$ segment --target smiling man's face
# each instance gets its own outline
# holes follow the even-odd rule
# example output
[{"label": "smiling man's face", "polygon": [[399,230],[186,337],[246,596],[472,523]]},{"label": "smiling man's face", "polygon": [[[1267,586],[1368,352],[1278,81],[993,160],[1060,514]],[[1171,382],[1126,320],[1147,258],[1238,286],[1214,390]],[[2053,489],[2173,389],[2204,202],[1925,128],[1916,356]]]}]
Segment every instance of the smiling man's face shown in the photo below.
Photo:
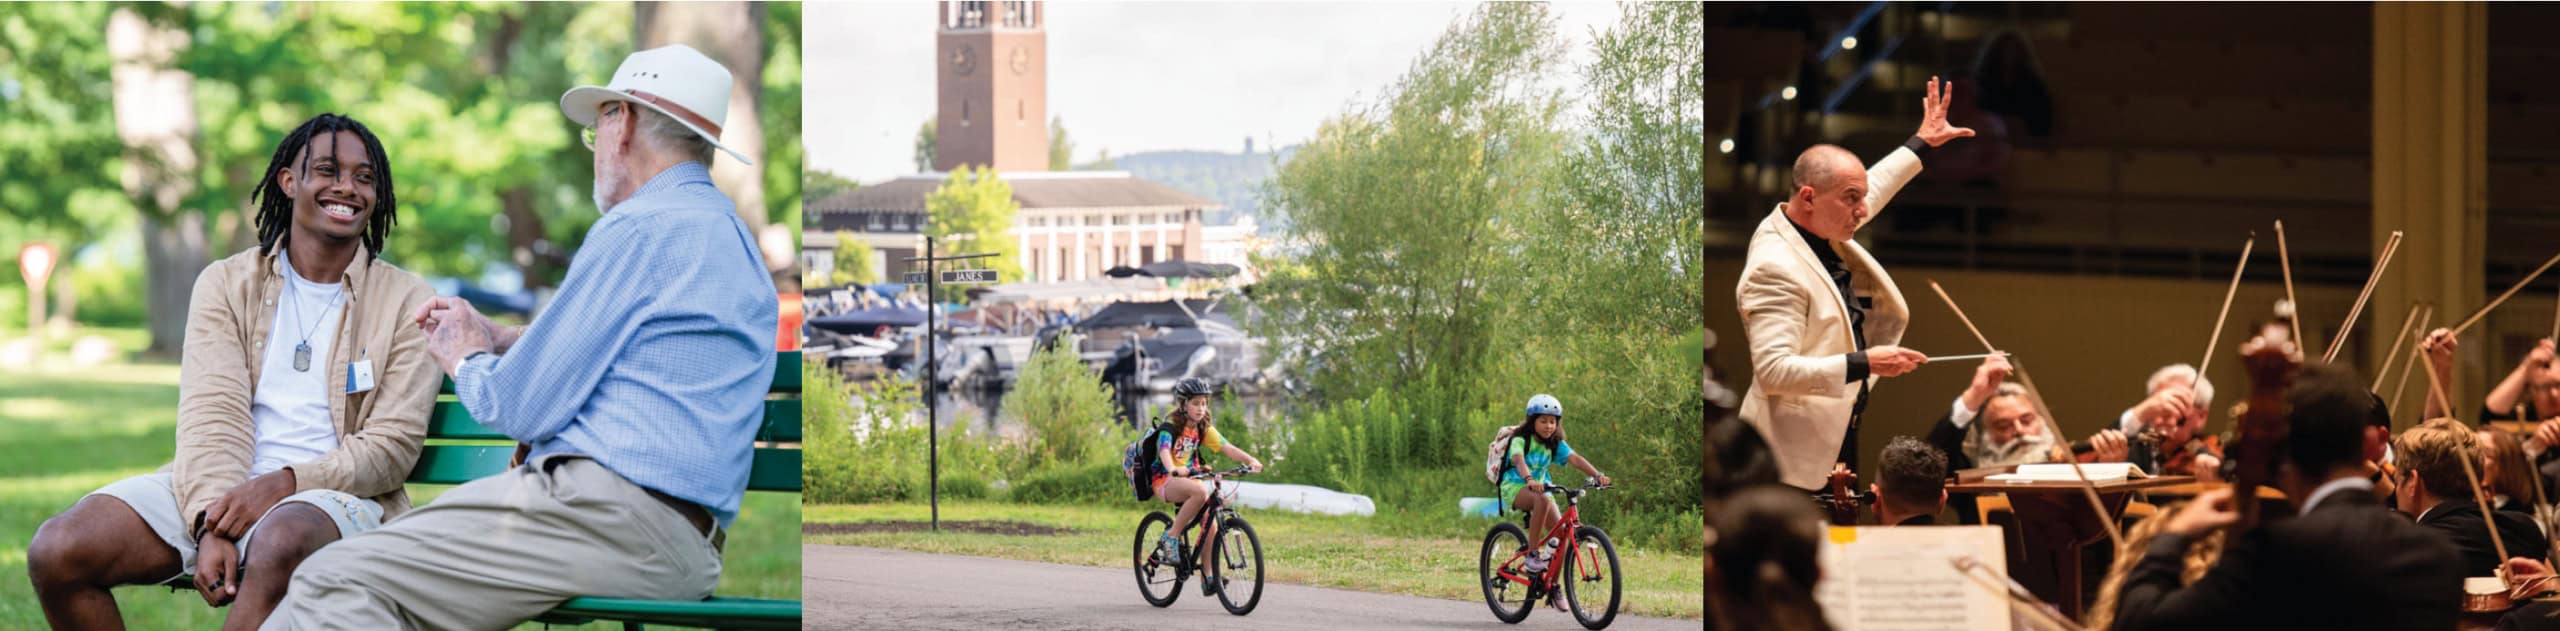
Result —
[{"label": "smiling man's face", "polygon": [[341,242],[360,238],[376,203],[375,180],[378,174],[360,137],[352,131],[337,131],[326,136],[313,139],[279,177],[288,195],[294,202],[293,224],[296,232],[330,242]]}]

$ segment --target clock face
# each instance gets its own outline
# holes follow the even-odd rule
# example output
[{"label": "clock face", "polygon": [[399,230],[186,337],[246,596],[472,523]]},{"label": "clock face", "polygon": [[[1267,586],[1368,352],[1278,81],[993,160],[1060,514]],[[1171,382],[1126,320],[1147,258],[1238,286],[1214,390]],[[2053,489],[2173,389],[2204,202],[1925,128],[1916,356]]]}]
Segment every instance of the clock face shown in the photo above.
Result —
[{"label": "clock face", "polygon": [[972,74],[977,63],[977,55],[972,46],[964,44],[953,49],[949,61],[953,69],[958,75],[965,76]]},{"label": "clock face", "polygon": [[1014,46],[1011,51],[1009,62],[1011,70],[1018,75],[1027,73],[1031,64],[1031,56],[1024,47]]}]

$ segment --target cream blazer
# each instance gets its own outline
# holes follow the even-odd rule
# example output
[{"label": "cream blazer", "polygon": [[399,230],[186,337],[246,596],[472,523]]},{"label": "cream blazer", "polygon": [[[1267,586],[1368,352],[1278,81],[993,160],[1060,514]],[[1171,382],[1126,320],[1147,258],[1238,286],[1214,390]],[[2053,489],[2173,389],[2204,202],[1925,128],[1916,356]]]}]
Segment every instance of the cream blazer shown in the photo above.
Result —
[{"label": "cream blazer", "polygon": [[[1736,301],[1747,336],[1753,370],[1752,382],[1741,408],[1741,416],[1761,433],[1774,451],[1783,484],[1806,489],[1821,489],[1841,447],[1859,390],[1847,377],[1846,354],[1856,350],[1851,318],[1836,286],[1811,247],[1827,247],[1838,253],[1853,276],[1853,293],[1872,302],[1864,323],[1868,345],[1898,345],[1910,319],[1902,294],[1881,265],[1855,241],[1808,244],[1786,216],[1783,202],[1757,227],[1748,247],[1744,270],[1736,290]],[[1889,200],[1922,169],[1920,161],[1909,149],[1898,149],[1868,169],[1868,223],[1881,213]],[[1871,388],[1879,377],[1870,374],[1866,379]]]}]

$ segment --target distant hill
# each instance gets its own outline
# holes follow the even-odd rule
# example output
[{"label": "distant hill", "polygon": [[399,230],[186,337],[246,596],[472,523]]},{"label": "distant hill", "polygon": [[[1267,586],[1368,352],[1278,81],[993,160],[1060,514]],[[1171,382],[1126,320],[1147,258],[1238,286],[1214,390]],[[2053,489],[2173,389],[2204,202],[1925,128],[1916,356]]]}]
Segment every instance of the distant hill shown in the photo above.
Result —
[{"label": "distant hill", "polygon": [[[1275,156],[1267,151],[1248,154],[1195,151],[1153,151],[1111,157],[1107,162],[1094,162],[1078,165],[1077,170],[1122,170],[1139,177],[1217,201],[1226,208],[1226,212],[1205,218],[1208,225],[1224,225],[1232,222],[1232,213],[1241,213],[1255,217],[1263,233],[1272,234],[1280,227],[1279,218],[1263,212],[1260,203],[1260,188],[1275,171]],[[1282,149],[1277,159],[1284,161],[1295,152],[1295,146]]]}]

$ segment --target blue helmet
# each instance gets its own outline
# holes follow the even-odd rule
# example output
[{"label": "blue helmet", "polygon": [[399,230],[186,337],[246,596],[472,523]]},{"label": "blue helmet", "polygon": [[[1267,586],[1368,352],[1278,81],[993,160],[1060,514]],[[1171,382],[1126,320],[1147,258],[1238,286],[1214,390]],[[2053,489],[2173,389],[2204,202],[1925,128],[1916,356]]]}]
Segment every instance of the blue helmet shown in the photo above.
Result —
[{"label": "blue helmet", "polygon": [[1532,417],[1543,414],[1556,416],[1560,418],[1563,414],[1561,403],[1553,396],[1546,394],[1537,394],[1530,398],[1526,407],[1526,417]]}]

